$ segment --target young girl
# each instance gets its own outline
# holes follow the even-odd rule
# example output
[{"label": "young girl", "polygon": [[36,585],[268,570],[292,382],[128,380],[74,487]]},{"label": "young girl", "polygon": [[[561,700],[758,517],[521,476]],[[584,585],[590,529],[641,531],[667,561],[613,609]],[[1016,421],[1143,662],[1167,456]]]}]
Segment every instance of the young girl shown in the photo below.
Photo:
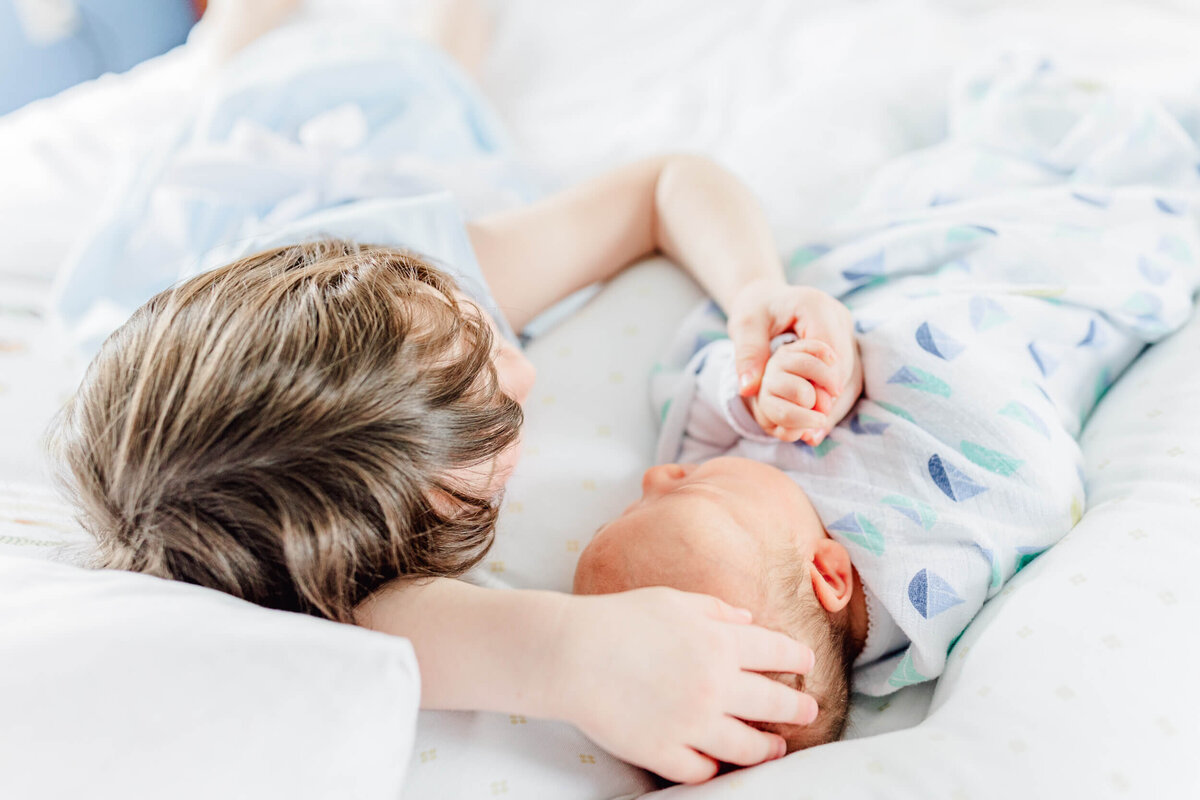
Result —
[{"label": "young girl", "polygon": [[[423,190],[455,181],[472,168],[508,192],[515,185],[496,123],[476,93],[444,55],[382,28],[342,28],[323,22],[277,30],[238,56],[173,140],[147,159],[61,285],[58,309],[83,340],[180,275],[200,274],[155,295],[103,343],[53,437],[86,525],[97,537],[100,564],[207,585],[261,604],[356,623],[410,639],[420,662],[422,708],[494,710],[569,720],[612,753],[677,781],[705,781],[721,761],[749,765],[784,754],[784,740],[746,723],[811,723],[818,711],[812,699],[756,672],[806,673],[812,651],[786,636],[750,625],[750,615],[712,598],[659,588],[603,597],[482,589],[455,579],[482,557],[491,543],[499,498],[519,455],[520,407],[535,377],[511,334],[558,300],[658,251],[688,270],[729,313],[745,393],[757,390],[771,337],[791,327],[800,312],[788,295],[769,229],[747,188],[702,157],[666,156],[635,163],[539,202],[465,222],[447,195]],[[818,391],[807,437],[824,436],[830,397]]]}]

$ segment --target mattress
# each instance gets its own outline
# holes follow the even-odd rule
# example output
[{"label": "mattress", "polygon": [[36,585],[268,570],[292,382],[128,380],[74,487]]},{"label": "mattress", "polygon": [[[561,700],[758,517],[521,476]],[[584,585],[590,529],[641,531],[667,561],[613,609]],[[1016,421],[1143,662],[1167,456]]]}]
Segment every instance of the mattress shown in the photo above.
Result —
[{"label": "mattress", "polygon": [[[644,153],[683,149],[709,153],[743,177],[760,195],[784,249],[811,235],[849,206],[873,170],[891,157],[940,139],[945,131],[944,99],[953,64],[999,45],[1047,50],[1104,82],[1172,98],[1200,87],[1200,64],[1192,56],[1200,24],[1184,2],[911,2],[903,0],[838,4],[760,0],[733,4],[654,0],[615,14],[599,0],[564,3],[513,0],[496,10],[496,40],[484,81],[531,172],[551,188]],[[1025,569],[969,628],[936,685],[911,687],[885,699],[856,698],[847,740],[721,777],[704,786],[664,788],[665,796],[1009,797],[1015,794],[1150,797],[1200,794],[1195,646],[1189,638],[1200,604],[1191,569],[1200,556],[1200,428],[1199,321],[1152,349],[1110,391],[1084,431],[1089,506],[1080,525],[1058,546]],[[43,307],[54,275],[112,189],[111,182],[185,98],[179,90],[199,69],[185,47],[122,76],[109,76],[0,119],[0,155],[7,178],[0,205],[0,392],[0,547],[33,556],[67,557],[83,539],[53,492],[39,437],[83,365],[62,353]],[[496,547],[472,578],[487,585],[565,589],[590,534],[637,495],[641,473],[652,461],[656,421],[647,399],[648,372],[675,323],[700,295],[695,286],[664,261],[655,260],[622,274],[578,312],[530,343],[540,380],[528,404],[525,455],[508,492]],[[612,759],[569,726],[512,715],[426,712],[420,722],[405,797],[629,798],[660,789],[651,776]]]}]

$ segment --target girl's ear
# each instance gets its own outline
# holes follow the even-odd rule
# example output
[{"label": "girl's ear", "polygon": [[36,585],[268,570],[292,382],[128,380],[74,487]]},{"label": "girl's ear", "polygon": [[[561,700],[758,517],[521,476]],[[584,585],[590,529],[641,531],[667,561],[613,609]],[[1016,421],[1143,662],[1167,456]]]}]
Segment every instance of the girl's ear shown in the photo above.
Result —
[{"label": "girl's ear", "polygon": [[852,566],[848,552],[841,544],[830,538],[823,538],[817,545],[809,567],[814,593],[821,604],[829,613],[837,613],[848,605],[853,591]]}]

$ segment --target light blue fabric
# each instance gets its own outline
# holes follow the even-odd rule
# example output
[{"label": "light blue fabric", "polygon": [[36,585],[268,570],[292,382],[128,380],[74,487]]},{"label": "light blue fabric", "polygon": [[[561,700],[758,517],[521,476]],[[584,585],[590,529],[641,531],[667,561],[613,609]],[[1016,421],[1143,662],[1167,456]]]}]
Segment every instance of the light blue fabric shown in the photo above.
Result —
[{"label": "light blue fabric", "polygon": [[[90,351],[147,299],[179,280],[269,246],[327,235],[415,250],[444,266],[486,309],[497,311],[465,233],[458,198],[480,212],[527,199],[532,193],[512,159],[498,120],[469,80],[440,51],[387,28],[323,22],[292,25],[262,38],[227,67],[190,115],[156,151],[137,164],[113,195],[107,214],[60,277],[53,306],[75,341]],[[511,336],[501,315],[499,325]]]},{"label": "light blue fabric", "polygon": [[842,229],[791,254],[791,280],[815,286],[843,299],[854,312],[864,374],[864,398],[820,445],[785,444],[763,434],[738,396],[732,348],[716,307],[702,308],[688,321],[656,386],[664,420],[658,459],[697,461],[728,454],[752,458],[782,468],[806,491],[830,536],[845,545],[868,591],[873,624],[855,680],[858,691],[879,695],[941,675],[949,651],[975,615],[1014,575],[1069,531],[1087,505],[1078,437],[1096,402],[1144,348],[1182,326],[1191,316],[1200,278],[1200,149],[1173,117],[1156,104],[1076,82],[1042,63],[1012,61],[975,74],[953,106],[952,137],[944,144],[899,160],[884,170],[859,210]]}]

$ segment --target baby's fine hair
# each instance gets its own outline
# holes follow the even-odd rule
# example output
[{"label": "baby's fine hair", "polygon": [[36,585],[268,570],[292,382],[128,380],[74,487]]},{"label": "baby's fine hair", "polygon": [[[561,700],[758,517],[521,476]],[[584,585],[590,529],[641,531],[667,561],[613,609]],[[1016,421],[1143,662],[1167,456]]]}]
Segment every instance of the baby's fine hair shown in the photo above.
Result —
[{"label": "baby's fine hair", "polygon": [[339,240],[325,240],[268,250],[193,278],[152,298],[106,341],[50,432],[50,447],[63,466],[62,477],[97,545],[96,566],[130,570],[214,588],[265,606],[350,622],[354,607],[385,582],[401,576],[458,576],[480,560],[493,542],[497,499],[457,478],[463,470],[484,465],[517,441],[523,416],[519,405],[500,390],[492,360],[492,330],[475,306],[461,298],[451,277],[409,252]]},{"label": "baby's fine hair", "polygon": [[774,568],[767,570],[768,590],[781,614],[784,631],[813,650],[815,657],[814,668],[806,676],[778,675],[774,677],[807,693],[818,703],[818,718],[809,726],[787,725],[763,726],[786,739],[788,753],[839,740],[844,734],[848,717],[855,653],[849,626],[849,611],[845,608],[833,615],[826,611],[814,594],[807,561],[790,550],[781,555]]}]

